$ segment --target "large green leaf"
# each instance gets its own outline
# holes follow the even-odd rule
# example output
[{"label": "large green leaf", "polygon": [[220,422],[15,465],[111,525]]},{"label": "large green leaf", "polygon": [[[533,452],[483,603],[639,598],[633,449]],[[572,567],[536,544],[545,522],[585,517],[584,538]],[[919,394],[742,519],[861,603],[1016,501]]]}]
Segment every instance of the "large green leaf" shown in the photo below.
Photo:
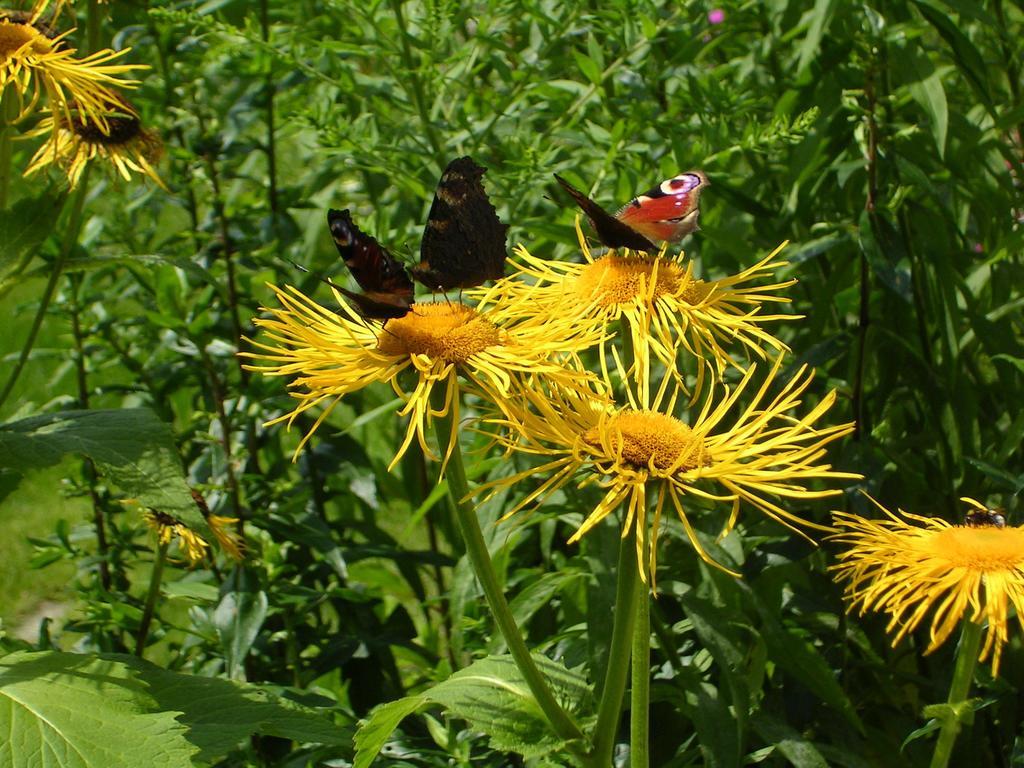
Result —
[{"label": "large green leaf", "polygon": [[110,768],[146,766],[191,766],[216,760],[256,733],[321,744],[351,744],[351,733],[317,710],[280,697],[254,686],[225,680],[171,672],[133,657],[117,655],[94,656],[51,652],[15,652],[0,659],[0,732],[11,736],[0,743],[0,768]]},{"label": "large green leaf", "polygon": [[925,111],[929,118],[931,131],[940,157],[944,156],[948,123],[948,107],[946,95],[941,78],[934,64],[928,56],[917,50],[905,50],[900,57],[909,78],[908,85],[911,96]]},{"label": "large green leaf", "polygon": [[67,411],[28,418],[0,426],[0,466],[21,473],[56,464],[67,454],[74,453],[90,457],[111,482],[144,507],[153,508],[177,518],[193,529],[209,537],[209,529],[188,488],[170,427],[148,409],[132,409]]},{"label": "large green leaf", "polygon": [[187,727],[176,720],[177,712],[160,710],[144,683],[124,665],[108,659],[51,652],[31,653],[19,652],[0,658],[0,734],[0,768],[178,768],[189,768],[198,749],[186,739]]},{"label": "large green leaf", "polygon": [[[451,715],[467,720],[471,726],[487,735],[494,748],[520,754],[527,758],[542,756],[564,747],[566,742],[552,732],[540,708],[522,677],[511,656],[489,656],[457,672],[425,693],[385,704],[375,709],[357,733],[355,768],[365,768],[371,764],[400,720],[423,706],[437,704],[445,708]],[[562,706],[576,714],[588,713],[592,706],[591,691],[583,676],[539,654],[532,656]]]}]

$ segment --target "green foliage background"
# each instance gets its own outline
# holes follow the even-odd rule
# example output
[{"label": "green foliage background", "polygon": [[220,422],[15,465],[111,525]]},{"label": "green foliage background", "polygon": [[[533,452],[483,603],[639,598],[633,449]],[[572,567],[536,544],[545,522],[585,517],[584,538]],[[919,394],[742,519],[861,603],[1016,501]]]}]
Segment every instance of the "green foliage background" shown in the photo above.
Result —
[{"label": "green foliage background", "polygon": [[[1010,524],[1021,524],[1024,357],[1021,329],[1024,11],[1019,3],[924,0],[725,3],[725,22],[711,25],[704,2],[570,4],[551,2],[264,2],[112,3],[104,30],[150,70],[132,99],[166,144],[161,172],[171,192],[92,171],[85,224],[26,375],[1,414],[5,419],[77,409],[148,407],[171,425],[190,485],[202,489],[214,513],[242,517],[249,550],[244,564],[167,570],[146,657],[170,669],[270,684],[335,705],[339,722],[351,723],[381,703],[422,692],[470,659],[503,650],[433,485],[435,468],[414,455],[386,473],[400,434],[389,389],[372,389],[347,398],[294,465],[290,455],[311,418],[300,418],[292,432],[260,425],[292,407],[281,382],[242,370],[236,352],[270,293],[264,282],[293,283],[327,300],[314,278],[295,271],[287,259],[344,280],[324,222],[325,208],[352,207],[363,228],[411,258],[441,167],[467,152],[488,168],[487,187],[515,242],[546,258],[575,258],[573,219],[550,174],[562,173],[610,208],[678,171],[702,167],[713,182],[702,201],[701,230],[684,244],[708,278],[730,274],[788,239],[794,320],[776,327],[799,363],[818,367],[813,397],[838,387],[836,421],[856,418],[859,431],[832,452],[833,465],[866,475],[863,488],[890,507],[960,520],[962,494],[1005,507]],[[816,550],[750,513],[725,552],[745,573],[739,582],[702,566],[671,522],[660,557],[653,695],[654,765],[919,765],[928,761],[930,738],[905,741],[922,723],[920,708],[945,698],[953,643],[923,658],[924,635],[890,649],[882,618],[849,616],[827,572],[831,547]],[[617,531],[611,523],[571,548],[564,543],[591,497],[562,495],[530,518],[485,528],[529,643],[598,679],[608,640],[591,629],[610,619]],[[133,652],[153,552],[139,516],[92,466],[65,462],[71,485],[50,492],[79,494],[108,521],[107,576],[101,574],[91,512],[37,533],[35,566],[75,563],[69,623],[38,646]],[[1024,759],[1020,704],[1024,675],[1019,635],[1010,642],[1000,680],[982,680],[983,707],[958,747],[978,765],[1010,766]],[[435,715],[405,720],[377,765],[512,765],[464,722]],[[352,745],[314,746],[263,735],[241,743],[220,765],[304,765],[352,758]],[[60,226],[4,308],[15,330],[0,342],[12,362],[58,248]],[[23,184],[23,211],[36,210],[45,182]],[[21,494],[9,470],[1,475],[8,510]],[[485,524],[498,518],[510,499],[499,497],[481,509]],[[839,505],[874,514],[853,489]],[[698,522],[712,537],[724,513],[711,511]],[[798,512],[824,522],[829,506]],[[485,461],[471,473],[508,471]]]}]

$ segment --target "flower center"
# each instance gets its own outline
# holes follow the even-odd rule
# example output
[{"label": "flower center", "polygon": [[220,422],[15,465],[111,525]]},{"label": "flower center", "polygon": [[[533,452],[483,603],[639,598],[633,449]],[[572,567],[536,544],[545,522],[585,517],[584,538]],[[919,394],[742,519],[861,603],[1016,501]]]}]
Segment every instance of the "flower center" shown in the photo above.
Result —
[{"label": "flower center", "polygon": [[[702,289],[703,281],[688,278],[686,271],[673,261],[640,257],[622,257],[615,255],[607,255],[584,267],[577,280],[576,289],[579,296],[587,301],[596,299],[601,307],[606,307],[630,302],[650,292],[652,300],[664,295],[675,295],[686,300],[699,300],[707,291]],[[652,280],[654,284],[651,292]]]},{"label": "flower center", "polygon": [[16,53],[27,43],[31,42],[33,52],[40,53],[50,52],[51,46],[48,40],[28,22],[24,15],[13,11],[0,11],[0,62]]},{"label": "flower center", "polygon": [[[688,425],[673,417],[651,411],[623,411],[613,416],[602,425],[588,429],[583,436],[584,441],[593,446],[599,446],[611,454],[621,455],[623,461],[638,468],[647,468],[652,465],[659,469],[675,468],[679,470],[688,470],[710,465],[710,459],[703,442]],[[619,443],[621,435],[621,452]]]},{"label": "flower center", "polygon": [[981,571],[1008,572],[1024,568],[1024,529],[1009,527],[1004,528],[992,527],[958,527],[937,530],[934,543],[952,565]]},{"label": "flower center", "polygon": [[108,146],[120,146],[128,143],[140,135],[142,131],[140,120],[136,117],[122,114],[114,115],[107,115],[105,118],[109,131],[105,134],[99,125],[76,114],[71,119],[70,129],[87,143],[102,144]]},{"label": "flower center", "polygon": [[385,354],[394,355],[424,354],[432,358],[458,363],[492,346],[504,343],[504,335],[500,329],[471,307],[458,303],[439,302],[422,304],[417,302],[408,314],[401,318],[389,320],[378,337],[378,349]]}]

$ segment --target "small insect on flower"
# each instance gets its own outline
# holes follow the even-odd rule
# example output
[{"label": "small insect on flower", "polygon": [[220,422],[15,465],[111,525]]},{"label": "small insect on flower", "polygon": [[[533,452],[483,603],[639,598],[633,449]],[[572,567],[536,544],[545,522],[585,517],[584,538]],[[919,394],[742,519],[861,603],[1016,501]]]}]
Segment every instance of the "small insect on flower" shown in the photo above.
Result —
[{"label": "small insect on flower", "polygon": [[1002,650],[1008,640],[1011,606],[1024,629],[1024,528],[1006,525],[1003,515],[968,497],[963,498],[973,509],[966,516],[964,525],[953,525],[939,518],[911,514],[900,510],[895,515],[872,498],[872,502],[886,515],[881,519],[867,519],[848,513],[834,513],[834,522],[841,532],[832,538],[846,547],[834,568],[836,579],[847,583],[845,596],[852,610],[884,612],[890,614],[887,630],[894,635],[893,645],[930,618],[927,654],[937,649],[964,620],[987,625],[981,660],[991,657],[993,676],[998,674]]}]

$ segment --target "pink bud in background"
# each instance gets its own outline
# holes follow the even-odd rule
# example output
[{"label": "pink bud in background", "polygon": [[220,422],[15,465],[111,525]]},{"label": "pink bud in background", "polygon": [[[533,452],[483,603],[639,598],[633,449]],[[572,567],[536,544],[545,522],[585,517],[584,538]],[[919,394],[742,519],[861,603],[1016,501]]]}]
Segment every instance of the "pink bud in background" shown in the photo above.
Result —
[{"label": "pink bud in background", "polygon": [[973,247],[973,251],[978,254],[984,253],[984,248],[983,244],[979,242],[980,243],[974,243]]},{"label": "pink bud in background", "polygon": [[708,12],[707,17],[709,23],[713,25],[721,24],[725,18],[725,13],[723,9],[716,8]]}]

